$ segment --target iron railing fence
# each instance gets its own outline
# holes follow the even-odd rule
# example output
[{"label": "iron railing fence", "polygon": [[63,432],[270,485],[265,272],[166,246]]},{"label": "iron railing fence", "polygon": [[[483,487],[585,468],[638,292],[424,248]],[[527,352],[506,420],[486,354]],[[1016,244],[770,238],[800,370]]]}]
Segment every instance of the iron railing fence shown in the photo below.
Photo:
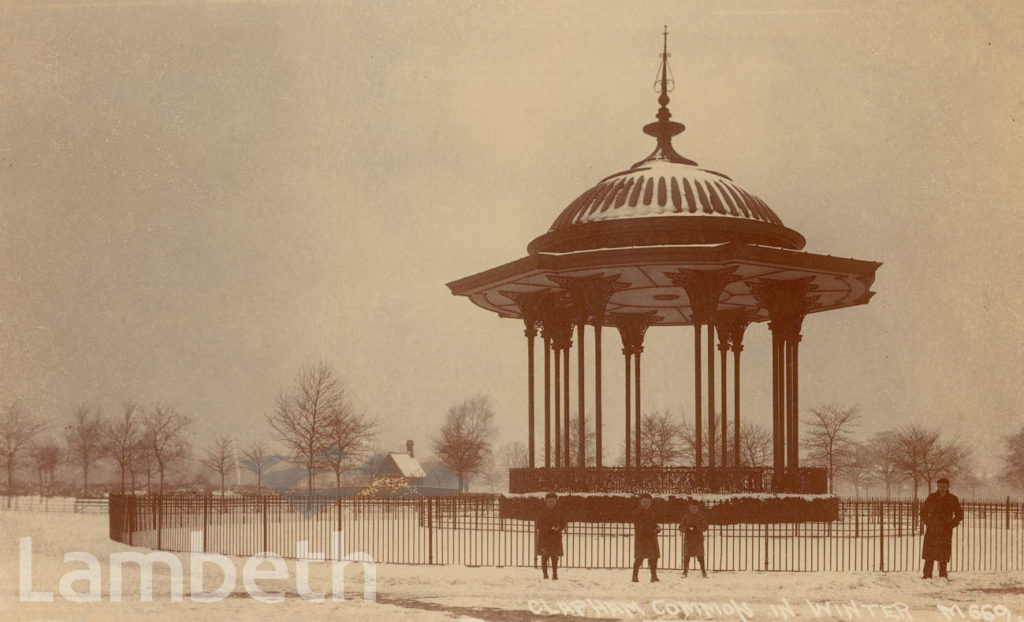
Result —
[{"label": "iron railing fence", "polygon": [[12,510],[81,513],[106,513],[108,509],[108,500],[104,497],[79,497],[24,495],[0,496],[0,510]]},{"label": "iron railing fence", "polygon": [[[382,563],[488,566],[535,566],[533,521],[501,518],[497,496],[422,498],[351,498],[305,503],[273,496],[229,498],[190,495],[139,497],[112,495],[110,501],[110,538],[127,544],[171,551],[191,551],[194,543],[202,550],[242,556],[271,553],[286,557],[300,557],[299,548],[333,557],[363,551]],[[712,525],[704,538],[708,568],[720,571],[920,571],[921,544],[918,501],[873,499],[841,502],[839,520],[828,522]],[[964,522],[954,531],[951,571],[995,571],[1024,570],[1024,505],[1008,500],[998,501],[964,500]],[[629,568],[633,560],[632,524],[570,522],[564,536],[565,552],[561,565],[568,568]],[[659,538],[662,568],[681,569],[681,540],[674,524],[664,524]],[[340,535],[341,551],[336,550],[336,533]]]}]

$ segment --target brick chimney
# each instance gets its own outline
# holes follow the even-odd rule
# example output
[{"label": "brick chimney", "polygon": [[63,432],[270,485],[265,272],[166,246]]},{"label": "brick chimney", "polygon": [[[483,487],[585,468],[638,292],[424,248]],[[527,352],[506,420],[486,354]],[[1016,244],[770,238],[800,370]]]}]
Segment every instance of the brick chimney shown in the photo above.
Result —
[{"label": "brick chimney", "polygon": [[407,440],[406,443],[407,452],[410,457],[414,457],[414,442],[411,440]]}]

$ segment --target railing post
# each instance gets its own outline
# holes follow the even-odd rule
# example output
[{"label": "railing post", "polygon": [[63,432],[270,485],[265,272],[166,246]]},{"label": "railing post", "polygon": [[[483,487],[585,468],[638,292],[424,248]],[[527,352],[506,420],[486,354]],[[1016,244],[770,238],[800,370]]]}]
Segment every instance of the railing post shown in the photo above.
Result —
[{"label": "railing post", "polygon": [[210,499],[209,495],[204,495],[203,504],[203,538],[202,542],[203,552],[207,552],[207,540],[208,522],[208,518]]},{"label": "railing post", "polygon": [[267,497],[262,497],[262,507],[263,527],[262,540],[263,544],[262,548],[264,552],[268,552],[268,508]]},{"label": "railing post", "polygon": [[855,538],[860,538],[859,521],[859,501],[854,501],[853,505],[854,509],[855,519]]},{"label": "railing post", "polygon": [[767,571],[769,570],[769,546],[768,525],[763,523],[764,543],[764,570]]},{"label": "railing post", "polygon": [[1005,505],[1005,527],[1008,531],[1010,528],[1010,518],[1011,510],[1010,497],[1007,495]]},{"label": "railing post", "polygon": [[428,564],[433,564],[433,498],[428,497],[427,502],[427,516],[428,538]]},{"label": "railing post", "polygon": [[155,504],[156,510],[157,534],[157,543],[156,550],[162,550],[162,537],[163,511],[163,498],[158,497]]},{"label": "railing post", "polygon": [[883,503],[879,503],[879,571],[885,571],[885,544],[884,521],[885,516],[884,513],[885,508]]},{"label": "railing post", "polygon": [[128,505],[128,521],[129,529],[128,542],[129,546],[133,546],[133,535],[135,526],[137,510],[137,499],[133,494]]}]

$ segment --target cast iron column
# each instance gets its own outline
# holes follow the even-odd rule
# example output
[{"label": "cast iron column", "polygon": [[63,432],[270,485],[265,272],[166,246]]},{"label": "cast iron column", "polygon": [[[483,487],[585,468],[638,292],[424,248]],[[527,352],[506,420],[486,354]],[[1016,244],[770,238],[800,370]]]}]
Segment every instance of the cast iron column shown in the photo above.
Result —
[{"label": "cast iron column", "polygon": [[577,430],[578,434],[577,465],[582,468],[586,466],[587,453],[586,440],[584,327],[588,322],[594,324],[595,334],[595,447],[595,466],[602,466],[602,411],[601,388],[601,355],[600,328],[604,321],[605,309],[609,299],[614,292],[626,288],[629,284],[617,282],[618,276],[608,276],[601,274],[573,277],[552,274],[548,278],[559,285],[570,297],[576,318],[579,346],[577,375],[578,403],[578,413]]},{"label": "cast iron column", "polygon": [[707,347],[708,389],[708,410],[707,414],[708,432],[708,464],[711,474],[711,480],[713,489],[717,488],[718,480],[715,461],[715,373],[714,340],[714,326],[709,316],[707,323],[707,336],[708,340]]},{"label": "cast iron column", "polygon": [[[567,344],[563,351],[563,398],[564,402],[563,407],[563,416],[564,420],[563,425],[564,444],[563,453],[563,467],[568,468],[572,466],[571,462],[570,439],[570,363],[569,365],[570,356],[569,352],[571,346]],[[573,325],[569,325],[571,331]]]},{"label": "cast iron column", "polygon": [[534,339],[537,333],[535,320],[527,318],[525,333],[527,340],[528,362],[528,465],[531,469],[535,468],[535,396],[534,351]]},{"label": "cast iron column", "polygon": [[641,452],[641,442],[642,438],[641,419],[641,356],[643,349],[641,344],[636,347],[634,360],[635,366],[635,410],[634,414],[635,420],[635,463],[637,468],[642,467]]},{"label": "cast iron column", "polygon": [[578,442],[577,465],[581,469],[586,466],[586,449],[585,410],[585,341],[584,337],[585,327],[585,317],[577,325],[578,358],[577,375],[578,409]]},{"label": "cast iron column", "polygon": [[[715,415],[714,346],[714,323],[717,313],[718,301],[727,285],[741,278],[734,274],[737,268],[732,266],[707,270],[682,270],[664,273],[675,285],[684,289],[690,302],[691,312],[691,321],[695,327],[695,421],[696,449],[695,464],[697,472],[697,479],[700,484],[709,483],[712,490],[717,484],[717,473],[715,469],[715,430],[714,419]],[[701,455],[704,450],[702,445],[700,417],[701,403],[701,385],[700,376],[701,362],[700,327],[707,323],[708,331],[707,361],[708,373],[708,408],[707,413],[708,429],[707,460],[711,478],[705,478]]]},{"label": "cast iron column", "polygon": [[551,375],[550,365],[551,349],[551,340],[547,330],[543,330],[544,354],[544,460],[545,468],[551,468],[551,397],[550,393]]},{"label": "cast iron column", "polygon": [[629,348],[624,346],[622,351],[625,359],[625,418],[625,466],[628,470],[632,465],[631,458],[631,445],[632,441],[631,430],[631,357]]},{"label": "cast iron column", "polygon": [[702,393],[701,348],[701,324],[694,317],[694,376],[695,386],[694,390],[695,402],[694,414],[695,426],[695,461],[696,477],[698,484],[703,484],[704,479],[703,464],[703,453],[702,418],[703,406]]},{"label": "cast iron column", "polygon": [[[727,415],[727,371],[728,333],[728,327],[720,323],[716,327],[718,339],[718,349],[720,353],[721,377],[721,450],[721,464],[723,469],[728,466]],[[735,430],[733,434],[738,434]]]},{"label": "cast iron column", "polygon": [[632,464],[636,467],[641,467],[641,448],[642,440],[641,417],[642,410],[641,395],[641,372],[640,355],[643,350],[642,346],[645,333],[649,326],[657,322],[660,318],[654,311],[640,314],[613,314],[612,319],[619,331],[623,346],[623,352],[626,357],[626,427],[627,431],[626,444],[626,466],[630,467],[630,438],[629,434],[630,386],[629,378],[630,370],[630,355],[635,357],[633,361],[635,374],[634,385],[634,414],[635,429],[633,433],[633,447]]},{"label": "cast iron column", "polygon": [[594,329],[595,351],[594,355],[595,361],[595,466],[601,469],[603,458],[602,431],[602,378],[601,363],[602,359],[601,342],[601,324],[598,319],[594,325]]},{"label": "cast iron column", "polygon": [[775,424],[773,428],[774,439],[773,488],[799,492],[799,459],[797,358],[796,345],[800,338],[800,331],[803,319],[813,307],[816,297],[806,295],[817,288],[813,283],[814,277],[782,281],[764,279],[750,285],[752,294],[767,310],[771,319],[769,325],[773,339],[773,408]]}]

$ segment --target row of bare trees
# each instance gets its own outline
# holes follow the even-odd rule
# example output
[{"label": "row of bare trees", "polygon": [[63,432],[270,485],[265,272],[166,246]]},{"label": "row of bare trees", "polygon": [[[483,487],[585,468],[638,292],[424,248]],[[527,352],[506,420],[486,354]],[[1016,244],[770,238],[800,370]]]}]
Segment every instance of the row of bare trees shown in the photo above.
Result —
[{"label": "row of bare trees", "polygon": [[53,489],[58,466],[66,464],[81,471],[83,492],[88,493],[90,470],[101,460],[110,459],[120,471],[121,489],[124,490],[129,480],[134,490],[137,478],[145,477],[149,484],[156,475],[161,491],[170,468],[191,454],[188,433],[192,419],[165,405],[145,410],[134,404],[126,404],[120,417],[113,420],[104,420],[99,411],[84,405],[76,408],[65,424],[32,415],[15,401],[5,407],[0,418],[0,451],[9,495],[14,490],[16,473],[19,466],[27,464],[35,471],[40,492]]},{"label": "row of bare trees", "polygon": [[808,429],[803,439],[807,462],[827,468],[830,492],[834,492],[837,477],[852,484],[856,495],[875,484],[884,486],[887,497],[891,496],[894,485],[906,481],[912,483],[915,498],[919,497],[920,484],[925,483],[927,493],[939,477],[971,476],[972,460],[970,451],[956,439],[945,438],[939,428],[914,423],[879,432],[866,440],[857,440],[854,435],[861,418],[857,406],[842,406],[832,403],[810,409],[811,416],[804,424]]}]

